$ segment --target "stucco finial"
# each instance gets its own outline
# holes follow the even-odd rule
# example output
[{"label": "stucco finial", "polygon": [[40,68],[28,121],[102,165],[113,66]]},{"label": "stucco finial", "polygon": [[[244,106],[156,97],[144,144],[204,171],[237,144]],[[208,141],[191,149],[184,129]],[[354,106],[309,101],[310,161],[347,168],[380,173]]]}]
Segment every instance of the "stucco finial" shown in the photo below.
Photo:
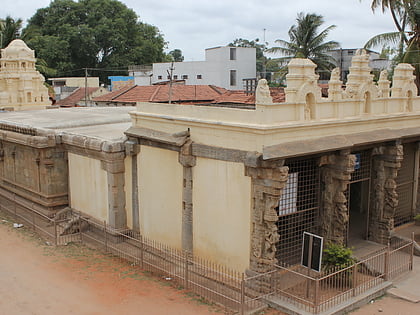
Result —
[{"label": "stucco finial", "polygon": [[269,87],[266,79],[260,79],[257,86],[256,93],[256,104],[269,104],[273,103],[272,96],[271,98]]}]

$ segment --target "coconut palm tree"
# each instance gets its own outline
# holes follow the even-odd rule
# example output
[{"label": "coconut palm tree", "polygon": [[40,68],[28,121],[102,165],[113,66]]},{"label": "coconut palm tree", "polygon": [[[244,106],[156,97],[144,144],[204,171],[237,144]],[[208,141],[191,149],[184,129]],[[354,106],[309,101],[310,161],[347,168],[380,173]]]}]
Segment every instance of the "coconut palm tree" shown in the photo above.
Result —
[{"label": "coconut palm tree", "polygon": [[17,38],[20,38],[22,26],[22,19],[14,19],[10,16],[8,16],[4,19],[0,20],[0,47],[2,48],[7,47],[8,44],[13,40]]},{"label": "coconut palm tree", "polygon": [[420,0],[373,0],[371,6],[374,13],[376,9],[381,8],[383,12],[389,10],[398,32],[393,32],[376,35],[365,44],[365,48],[372,48],[379,45],[391,43],[398,44],[398,49],[399,51],[396,60],[398,62],[403,62],[412,64],[415,69],[416,79],[415,81],[420,95]]},{"label": "coconut palm tree", "polygon": [[322,15],[312,14],[305,14],[302,12],[298,14],[296,21],[297,23],[290,28],[288,32],[289,37],[289,41],[279,39],[274,42],[280,46],[269,48],[267,52],[280,53],[285,56],[278,59],[279,62],[284,63],[293,58],[306,58],[310,59],[317,65],[319,70],[329,70],[335,67],[334,63],[335,61],[327,52],[340,47],[339,43],[335,41],[329,41],[325,42],[331,30],[333,30],[336,26],[332,25],[321,31],[320,28],[324,22]]}]

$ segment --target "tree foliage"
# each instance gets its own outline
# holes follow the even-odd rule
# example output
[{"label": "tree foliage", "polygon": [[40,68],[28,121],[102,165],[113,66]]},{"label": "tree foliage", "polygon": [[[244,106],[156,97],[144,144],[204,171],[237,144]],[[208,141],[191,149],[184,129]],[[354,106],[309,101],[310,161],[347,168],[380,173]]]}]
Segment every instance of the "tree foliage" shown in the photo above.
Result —
[{"label": "tree foliage", "polygon": [[372,48],[379,45],[388,44],[392,43],[398,45],[398,54],[396,58],[396,62],[403,62],[412,64],[415,69],[416,80],[415,81],[420,94],[420,0],[372,0],[371,8],[374,11],[380,8],[384,12],[389,10],[397,30],[396,32],[391,32],[377,35],[370,39],[365,45],[366,48]]},{"label": "tree foliage", "polygon": [[274,42],[280,46],[269,48],[269,52],[282,54],[284,57],[277,59],[283,63],[287,62],[293,58],[307,58],[312,60],[318,66],[318,70],[329,70],[335,67],[333,58],[327,54],[328,51],[339,48],[339,43],[335,41],[326,41],[330,31],[334,29],[335,25],[328,26],[326,29],[320,30],[321,26],[324,24],[324,20],[321,15],[313,14],[305,14],[302,12],[298,14],[296,21],[297,23],[290,28],[288,32],[289,37],[289,41],[279,39]]},{"label": "tree foliage", "polygon": [[184,56],[182,55],[182,51],[179,49],[175,49],[171,51],[170,51],[168,55],[169,55],[172,60],[170,60],[176,62],[180,62],[184,61]]},{"label": "tree foliage", "polygon": [[[83,73],[82,68],[96,68],[100,69],[125,68],[129,65],[138,64],[148,64],[161,61],[165,56],[163,50],[166,44],[162,35],[156,27],[139,21],[136,13],[117,0],[79,0],[78,2],[70,0],[53,0],[48,7],[39,9],[29,20],[27,27],[24,31],[31,33],[31,39],[27,41],[28,46],[35,50],[38,56],[46,61],[50,67],[57,69],[59,75],[79,75]],[[102,80],[108,74],[101,72]]]},{"label": "tree foliage", "polygon": [[10,42],[14,40],[15,39],[20,38],[21,34],[22,24],[22,19],[15,19],[10,16],[8,16],[4,19],[0,19],[0,48],[4,48],[8,46]]}]

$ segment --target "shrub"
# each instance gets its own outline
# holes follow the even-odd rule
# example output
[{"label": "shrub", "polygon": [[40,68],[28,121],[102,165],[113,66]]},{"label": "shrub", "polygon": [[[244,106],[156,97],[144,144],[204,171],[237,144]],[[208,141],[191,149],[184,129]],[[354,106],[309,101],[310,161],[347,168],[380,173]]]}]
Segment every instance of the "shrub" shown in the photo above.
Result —
[{"label": "shrub", "polygon": [[330,243],[323,249],[323,258],[322,256],[323,269],[340,269],[345,268],[350,266],[356,262],[352,255],[353,253],[351,249],[339,244],[334,243]]}]

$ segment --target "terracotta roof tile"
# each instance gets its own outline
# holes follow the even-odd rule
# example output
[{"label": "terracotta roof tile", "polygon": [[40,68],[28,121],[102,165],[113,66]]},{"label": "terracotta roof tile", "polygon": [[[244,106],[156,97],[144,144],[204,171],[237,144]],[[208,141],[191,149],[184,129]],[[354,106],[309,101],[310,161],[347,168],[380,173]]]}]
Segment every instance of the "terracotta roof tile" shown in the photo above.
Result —
[{"label": "terracotta roof tile", "polygon": [[[75,106],[81,101],[86,98],[85,97],[85,88],[83,87],[79,87],[74,91],[67,97],[56,102],[55,105],[58,105],[64,107],[70,107]],[[87,94],[90,95],[99,89],[99,87],[88,87],[87,90]]]},{"label": "terracotta roof tile", "polygon": [[[94,99],[94,101],[113,102],[133,103],[138,102],[169,102],[169,85],[153,85],[151,86],[136,86],[126,89],[112,92]],[[171,101],[175,103],[192,102],[211,102],[222,93],[226,91],[225,89],[208,85],[173,85],[172,90]]]},{"label": "terracotta roof tile", "polygon": [[[243,91],[227,91],[219,96],[215,101],[215,103],[220,104],[224,103],[225,104],[231,103],[232,104],[255,104],[255,94],[248,94]],[[270,93],[273,99],[273,102],[276,103],[285,102],[285,94],[283,88],[270,88]]]}]

